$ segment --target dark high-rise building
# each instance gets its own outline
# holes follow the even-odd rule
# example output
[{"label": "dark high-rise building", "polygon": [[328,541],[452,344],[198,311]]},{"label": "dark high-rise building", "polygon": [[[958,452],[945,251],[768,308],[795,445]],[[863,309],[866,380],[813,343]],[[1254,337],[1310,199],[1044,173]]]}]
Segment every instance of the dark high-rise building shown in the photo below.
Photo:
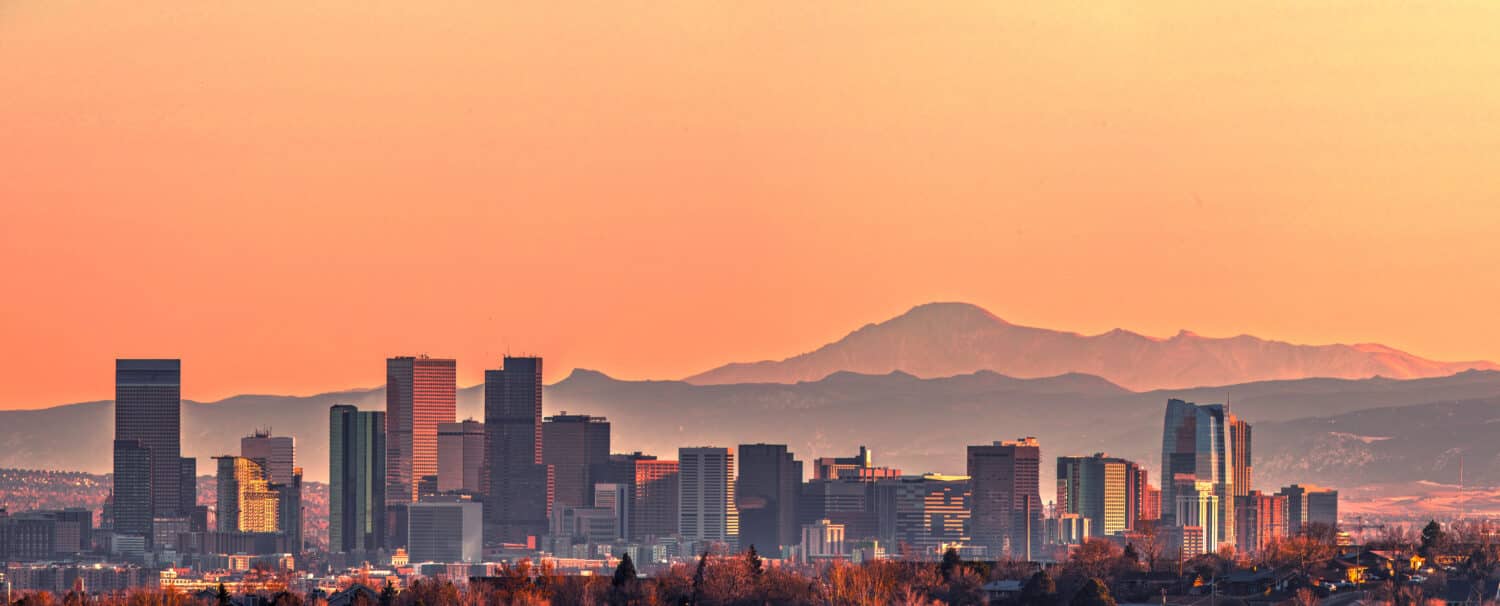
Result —
[{"label": "dark high-rise building", "polygon": [[889,508],[883,510],[876,496],[882,483],[897,478],[881,478],[872,481],[846,475],[843,479],[814,479],[800,486],[798,501],[798,525],[816,525],[820,519],[845,527],[846,540],[861,540],[876,539],[890,543],[894,534],[881,534],[881,513],[889,513]]},{"label": "dark high-rise building", "polygon": [[293,467],[290,480],[285,483],[273,484],[272,488],[278,495],[279,512],[278,517],[278,529],[286,538],[286,543],[293,554],[300,554],[304,547],[303,542],[302,467]]},{"label": "dark high-rise building", "polygon": [[740,515],[740,545],[755,545],[762,553],[777,554],[780,547],[794,545],[800,541],[800,525],[798,521],[798,499],[803,479],[803,466],[787,449],[787,445],[757,444],[740,445],[738,451],[739,470],[736,492],[736,500]]},{"label": "dark high-rise building", "polygon": [[461,422],[440,424],[439,429],[439,468],[436,491],[465,493],[477,497],[482,496],[484,483],[483,470],[485,459],[485,432],[483,423],[470,419]]},{"label": "dark high-rise building", "polygon": [[1140,484],[1145,476],[1142,468],[1134,462],[1098,453],[1088,457],[1065,456],[1057,458],[1057,498],[1056,505],[1058,514],[1078,514],[1088,521],[1088,534],[1094,537],[1117,536],[1135,529],[1135,523],[1141,513],[1144,487]]},{"label": "dark high-rise building", "polygon": [[552,474],[543,462],[542,421],[542,359],[534,357],[505,357],[503,369],[485,371],[485,422],[488,475],[488,493],[483,509],[486,517],[487,539],[493,542],[534,542],[547,531],[552,489]]},{"label": "dark high-rise building", "polygon": [[569,415],[565,413],[545,418],[543,424],[543,463],[551,468],[554,480],[554,493],[553,506],[593,507],[593,467],[608,462],[610,451],[610,425],[605,418],[585,415]]},{"label": "dark high-rise building", "polygon": [[153,536],[152,522],[156,518],[179,517],[187,513],[180,510],[185,500],[182,495],[181,420],[181,384],[180,359],[118,359],[116,365],[114,483],[115,532],[143,537],[149,547]]},{"label": "dark high-rise building", "polygon": [[177,517],[185,517],[190,516],[197,506],[197,458],[185,457],[180,460],[179,491],[179,504]]},{"label": "dark high-rise building", "polygon": [[[1178,487],[1198,482],[1212,483],[1212,493],[1217,499],[1216,528],[1214,532],[1205,532],[1203,536],[1212,536],[1222,543],[1235,544],[1234,497],[1241,494],[1234,482],[1241,477],[1248,481],[1250,449],[1247,444],[1242,447],[1235,442],[1239,436],[1249,439],[1249,426],[1240,421],[1222,404],[1200,405],[1172,398],[1167,405],[1164,422],[1161,496],[1162,520],[1170,526],[1182,526],[1175,516]],[[1218,545],[1204,545],[1205,550],[1213,551]]]},{"label": "dark high-rise building", "polygon": [[330,408],[329,529],[330,551],[340,553],[373,551],[385,547],[386,511],[386,433],[386,413],[378,411],[359,411],[355,406],[337,405]]},{"label": "dark high-rise building", "polygon": [[986,547],[992,557],[1002,555],[1031,560],[1033,552],[1041,546],[1044,533],[1039,485],[1040,448],[1037,439],[1029,437],[1018,441],[995,442],[991,445],[968,446],[967,465],[971,489],[971,505],[970,534],[975,544]]},{"label": "dark high-rise building", "polygon": [[437,359],[421,356],[391,358],[387,360],[386,454],[387,498],[390,503],[415,502],[419,495],[419,482],[422,477],[438,473],[437,429],[439,424],[454,422],[456,414],[456,362],[451,359]]},{"label": "dark high-rise building", "polygon": [[1282,488],[1276,495],[1286,497],[1287,514],[1286,523],[1288,535],[1295,535],[1305,532],[1310,524],[1319,524],[1336,529],[1338,522],[1338,490],[1310,485],[1298,485],[1294,484]]}]

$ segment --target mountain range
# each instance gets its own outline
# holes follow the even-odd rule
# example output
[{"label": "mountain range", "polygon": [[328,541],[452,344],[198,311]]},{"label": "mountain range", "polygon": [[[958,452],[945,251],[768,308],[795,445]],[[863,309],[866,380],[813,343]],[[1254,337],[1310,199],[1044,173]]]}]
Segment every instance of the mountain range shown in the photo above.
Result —
[{"label": "mountain range", "polygon": [[786,383],[818,380],[840,370],[879,375],[899,370],[923,378],[945,377],[987,370],[1015,377],[1044,377],[1073,372],[1095,375],[1132,390],[1168,389],[1311,377],[1362,378],[1374,377],[1409,378],[1444,376],[1471,369],[1498,370],[1500,365],[1486,361],[1444,362],[1429,360],[1380,344],[1299,345],[1244,335],[1226,338],[1204,337],[1185,330],[1169,338],[1149,337],[1122,329],[1091,335],[1012,324],[975,305],[964,303],[929,303],[879,324],[870,324],[813,351],[782,360],[728,364],[684,379],[693,384]]},{"label": "mountain range", "polygon": [[[613,451],[639,450],[673,459],[677,446],[763,442],[786,443],[804,462],[820,456],[846,456],[867,444],[879,463],[909,472],[964,473],[964,445],[1036,435],[1044,446],[1043,483],[1050,487],[1051,456],[1102,451],[1139,460],[1157,473],[1163,407],[1169,397],[1215,403],[1232,393],[1232,410],[1254,424],[1255,485],[1269,489],[1296,481],[1378,492],[1382,498],[1415,498],[1390,486],[1421,490],[1458,482],[1457,457],[1466,456],[1468,485],[1500,487],[1500,443],[1492,438],[1500,420],[1500,371],[1471,371],[1433,379],[1311,379],[1259,382],[1220,387],[1132,392],[1093,376],[1077,374],[1022,380],[987,371],[927,380],[903,373],[873,375],[839,372],[818,381],[789,384],[695,385],[680,381],[625,381],[580,369],[545,391],[547,415],[565,411],[607,416],[613,425]],[[384,408],[383,388],[298,397],[241,396],[213,403],[183,403],[184,453],[201,458],[235,451],[238,437],[264,425],[297,439],[297,457],[311,481],[327,479],[327,406],[344,402],[371,409]],[[0,414],[0,467],[109,471],[113,404],[106,401]],[[459,416],[481,417],[482,387],[474,386],[459,391]]]}]

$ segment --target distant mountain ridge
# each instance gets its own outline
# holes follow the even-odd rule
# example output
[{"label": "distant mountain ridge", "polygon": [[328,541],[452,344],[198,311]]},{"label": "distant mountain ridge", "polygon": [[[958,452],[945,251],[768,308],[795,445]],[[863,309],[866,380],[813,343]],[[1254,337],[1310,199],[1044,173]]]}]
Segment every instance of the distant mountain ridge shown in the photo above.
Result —
[{"label": "distant mountain ridge", "polygon": [[1498,370],[1500,365],[1487,361],[1445,362],[1430,360],[1380,344],[1299,345],[1246,335],[1224,338],[1203,337],[1185,330],[1170,338],[1149,337],[1122,329],[1091,335],[1011,324],[980,307],[965,303],[928,303],[882,323],[866,325],[839,340],[810,352],[781,360],[728,364],[684,379],[693,384],[788,383],[819,380],[841,370],[872,375],[900,371],[924,378],[946,377],[986,370],[1013,377],[1046,377],[1072,373],[1094,375],[1134,391],[1317,377],[1357,379],[1379,376],[1402,379],[1445,376],[1466,370]]},{"label": "distant mountain ridge", "polygon": [[[1163,408],[1168,398],[1219,403],[1232,393],[1234,411],[1255,425],[1255,486],[1272,487],[1295,481],[1326,483],[1340,488],[1454,481],[1453,453],[1467,454],[1469,486],[1500,486],[1500,466],[1480,463],[1500,459],[1493,432],[1500,422],[1500,371],[1469,371],[1446,377],[1418,379],[1302,379],[1135,393],[1093,376],[1077,374],[1022,380],[987,371],[930,380],[899,372],[880,375],[839,372],[818,381],[788,384],[695,385],[680,381],[624,381],[594,371],[580,370],[545,390],[545,415],[567,412],[606,416],[612,424],[612,451],[639,450],[672,459],[678,446],[700,444],[784,443],[805,462],[820,456],[846,456],[863,444],[873,448],[878,462],[911,472],[964,472],[964,445],[1035,435],[1042,441],[1044,458],[1104,451],[1140,461],[1157,474]],[[237,452],[239,437],[264,426],[297,439],[297,461],[312,482],[327,480],[328,406],[349,403],[371,411],[385,408],[383,387],[308,396],[239,396],[214,403],[183,402],[184,455],[200,458]],[[100,401],[35,410],[0,411],[0,467],[109,472],[113,402]],[[456,416],[482,418],[482,385],[459,389]],[[1044,485],[1050,485],[1049,461],[1043,463]]]}]

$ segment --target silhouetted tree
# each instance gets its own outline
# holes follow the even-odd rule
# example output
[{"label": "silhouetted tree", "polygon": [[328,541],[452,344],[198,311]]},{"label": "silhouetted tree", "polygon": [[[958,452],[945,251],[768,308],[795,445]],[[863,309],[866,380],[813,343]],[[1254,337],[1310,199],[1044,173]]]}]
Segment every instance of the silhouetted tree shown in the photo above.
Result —
[{"label": "silhouetted tree", "polygon": [[1058,606],[1059,598],[1056,583],[1044,569],[1036,573],[1030,577],[1024,585],[1019,597],[1019,606]]},{"label": "silhouetted tree", "polygon": [[215,600],[218,606],[229,606],[231,597],[223,583],[219,583],[217,589],[215,596]]},{"label": "silhouetted tree", "polygon": [[397,592],[389,577],[386,581],[385,585],[379,595],[380,601],[380,606],[393,606]]},{"label": "silhouetted tree", "polygon": [[946,582],[951,580],[955,572],[962,564],[962,559],[954,548],[950,547],[944,552],[939,569],[943,579]]},{"label": "silhouetted tree", "polygon": [[1424,558],[1431,558],[1438,547],[1442,542],[1444,537],[1444,533],[1440,524],[1432,519],[1422,530],[1420,539],[1419,554]]},{"label": "silhouetted tree", "polygon": [[751,574],[757,577],[763,572],[763,564],[762,559],[759,555],[754,545],[750,545],[746,555],[746,561]]},{"label": "silhouetted tree", "polygon": [[1116,606],[1116,603],[1103,581],[1097,578],[1089,578],[1074,595],[1069,606]]}]

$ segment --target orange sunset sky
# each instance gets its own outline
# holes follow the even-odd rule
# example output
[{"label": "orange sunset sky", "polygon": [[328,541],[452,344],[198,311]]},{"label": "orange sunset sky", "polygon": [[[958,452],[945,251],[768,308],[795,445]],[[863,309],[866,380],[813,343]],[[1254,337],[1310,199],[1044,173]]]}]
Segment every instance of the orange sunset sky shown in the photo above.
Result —
[{"label": "orange sunset sky", "polygon": [[458,358],[460,383],[473,384],[507,352],[544,354],[551,382],[582,366],[626,378],[679,378],[725,362],[795,355],[927,300],[969,300],[1013,322],[1097,333],[1118,326],[1150,334],[1254,335],[1308,343],[1378,341],[1437,359],[1500,359],[1500,2],[1298,2],[631,2],[571,3],[262,1],[229,3],[17,0],[0,3],[0,408],[29,408],[112,397],[112,358],[149,355],[184,358],[184,397],[206,401],[244,392],[305,394],[382,383],[386,355],[425,353]]}]

